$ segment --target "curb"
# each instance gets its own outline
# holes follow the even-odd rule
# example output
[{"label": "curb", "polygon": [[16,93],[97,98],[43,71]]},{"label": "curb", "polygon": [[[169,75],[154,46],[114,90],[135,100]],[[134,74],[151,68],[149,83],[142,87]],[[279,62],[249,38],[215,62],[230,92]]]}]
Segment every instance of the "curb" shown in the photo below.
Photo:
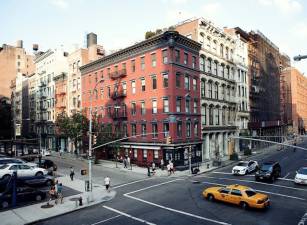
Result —
[{"label": "curb", "polygon": [[81,209],[93,207],[103,203],[106,202],[110,201],[115,198],[116,194],[116,190],[115,193],[115,195],[111,199],[105,200],[99,202],[93,203],[89,205],[84,205],[80,207],[74,209],[70,211],[69,211],[59,214],[51,216],[37,220],[25,223],[23,224],[26,225],[31,225],[36,224],[36,223],[45,221],[56,217],[66,215],[71,213],[74,212],[81,210]]}]

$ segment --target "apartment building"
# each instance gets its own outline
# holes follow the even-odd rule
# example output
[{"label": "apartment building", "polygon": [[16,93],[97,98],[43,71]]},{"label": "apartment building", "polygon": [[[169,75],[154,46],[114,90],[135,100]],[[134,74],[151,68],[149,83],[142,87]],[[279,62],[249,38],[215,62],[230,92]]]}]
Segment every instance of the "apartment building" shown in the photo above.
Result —
[{"label": "apartment building", "polygon": [[36,83],[37,87],[36,98],[36,131],[38,135],[41,139],[42,146],[48,149],[56,149],[55,134],[54,123],[56,119],[55,106],[55,80],[59,77],[68,72],[68,63],[67,59],[68,53],[61,48],[57,48],[53,50],[49,49],[47,52],[37,54],[34,61],[36,66]]},{"label": "apartment building", "polygon": [[28,54],[23,47],[23,41],[19,40],[15,46],[4,44],[0,48],[0,94],[7,97],[11,97],[11,90],[10,88],[11,84],[11,80],[15,80],[18,72],[19,73],[27,75],[32,74],[35,70],[35,68],[33,60],[33,56]]},{"label": "apartment building", "polygon": [[[233,37],[217,27],[213,23],[202,18],[198,18],[184,21],[176,25],[175,29],[181,34],[201,44],[201,48],[199,52],[200,86],[201,110],[202,146],[202,157],[203,161],[208,161],[217,160],[229,157],[234,151],[238,151],[238,145],[236,144],[234,149],[229,147],[229,137],[233,135],[238,135],[238,128],[236,125],[236,120],[238,109],[237,105],[239,103],[236,92],[238,86],[236,76],[237,66],[234,60],[236,45],[236,41]],[[243,66],[241,70],[247,72]],[[246,77],[243,71],[243,77]]]},{"label": "apartment building", "polygon": [[281,89],[281,96],[283,121],[288,125],[288,132],[291,133],[301,134],[305,134],[307,129],[307,101],[306,103],[307,95],[307,78],[294,67],[289,67],[284,69],[281,73],[281,79],[283,82]]},{"label": "apartment building", "polygon": [[[188,166],[188,154],[190,150],[193,163],[201,161],[200,106],[200,93],[199,56],[200,44],[173,31],[168,31],[102,58],[81,67],[82,81],[82,106],[88,118],[91,99],[92,98],[93,113],[101,118],[100,123],[111,130],[114,135],[121,133],[129,138],[120,144],[121,154],[127,156],[140,165],[147,165],[154,161],[158,164],[163,157],[166,162],[173,159],[177,168]],[[114,157],[115,152],[101,150],[103,157],[108,158]],[[171,137],[171,144],[166,144],[167,136]]]}]

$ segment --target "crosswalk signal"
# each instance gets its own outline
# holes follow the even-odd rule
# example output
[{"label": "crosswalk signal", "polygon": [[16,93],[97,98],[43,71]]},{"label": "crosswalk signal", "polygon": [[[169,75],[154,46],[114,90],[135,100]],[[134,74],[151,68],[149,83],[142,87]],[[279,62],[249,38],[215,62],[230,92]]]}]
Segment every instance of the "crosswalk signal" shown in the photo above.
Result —
[{"label": "crosswalk signal", "polygon": [[166,140],[166,144],[171,144],[172,143],[172,139],[171,136],[167,136]]}]

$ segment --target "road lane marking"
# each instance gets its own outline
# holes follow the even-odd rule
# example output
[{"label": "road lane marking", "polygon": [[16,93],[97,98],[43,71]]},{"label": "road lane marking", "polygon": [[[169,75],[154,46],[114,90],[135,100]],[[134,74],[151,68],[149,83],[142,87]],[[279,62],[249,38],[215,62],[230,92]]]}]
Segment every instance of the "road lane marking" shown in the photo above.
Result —
[{"label": "road lane marking", "polygon": [[153,185],[143,188],[133,191],[126,193],[127,194],[131,194],[139,192],[145,190],[155,187],[156,187],[168,184],[174,182],[181,180],[185,180],[183,179],[178,179],[180,178],[173,180],[157,184]]},{"label": "road lane marking", "polygon": [[288,172],[283,178],[283,179],[287,178],[290,174],[290,172]]},{"label": "road lane marking", "polygon": [[[219,174],[232,175],[234,175],[230,172],[224,172],[214,171],[211,173]],[[241,175],[244,176],[252,177],[255,175],[246,174],[248,175]]]},{"label": "road lane marking", "polygon": [[196,218],[202,220],[207,221],[218,224],[225,225],[232,225],[230,224],[225,222],[219,221],[212,219],[200,216],[190,213],[184,211],[178,210],[171,208],[167,207],[151,202],[126,194],[123,195],[125,196],[132,199],[143,202],[144,203],[164,209],[169,211],[174,212],[188,216]]},{"label": "road lane marking", "polygon": [[122,187],[137,183],[149,180],[153,179],[151,178],[147,178],[145,179],[139,180],[126,183],[113,187],[113,189],[121,188]]},{"label": "road lane marking", "polygon": [[[270,191],[265,191],[257,189],[252,188],[253,190],[264,193],[273,195],[277,195],[278,196],[290,198],[299,200],[306,201],[306,199],[294,196],[286,195],[278,193],[268,192]],[[208,182],[204,181],[201,183],[214,185],[221,186],[227,186],[229,185],[221,184],[222,183]]]},{"label": "road lane marking", "polygon": [[103,223],[111,220],[119,217],[122,216],[121,214],[119,215],[117,215],[113,217],[100,221],[92,224],[90,225],[95,225]]},{"label": "road lane marking", "polygon": [[127,217],[140,222],[150,225],[157,225],[155,224],[142,219],[135,217],[131,215],[118,210],[107,206],[102,206],[105,208],[111,211],[115,212],[119,214]]},{"label": "road lane marking", "polygon": [[214,179],[225,180],[234,181],[243,182],[259,184],[269,186],[279,187],[289,189],[303,191],[307,192],[307,189],[298,188],[294,187],[290,187],[282,185],[274,184],[265,183],[261,182],[248,180],[244,180],[229,178],[219,178],[215,177],[205,176],[207,178]]}]

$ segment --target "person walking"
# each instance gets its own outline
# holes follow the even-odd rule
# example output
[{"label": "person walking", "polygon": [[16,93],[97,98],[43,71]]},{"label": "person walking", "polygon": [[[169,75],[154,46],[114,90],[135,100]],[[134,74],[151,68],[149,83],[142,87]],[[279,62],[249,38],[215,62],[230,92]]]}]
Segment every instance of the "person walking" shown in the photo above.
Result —
[{"label": "person walking", "polygon": [[170,172],[174,174],[174,165],[172,161],[170,163]]},{"label": "person walking", "polygon": [[164,168],[164,162],[163,157],[160,162],[161,169],[163,172]]},{"label": "person walking", "polygon": [[124,166],[124,168],[127,168],[127,161],[126,156],[123,160]]},{"label": "person walking", "polygon": [[151,176],[150,167],[151,166],[147,165],[147,174],[149,178]]},{"label": "person walking", "polygon": [[155,175],[155,173],[156,167],[154,162],[152,162],[152,167],[153,175]]},{"label": "person walking", "polygon": [[74,173],[75,175],[74,171],[74,168],[72,167],[70,167],[70,177],[72,182],[74,178]]},{"label": "person walking", "polygon": [[105,185],[107,192],[109,192],[110,184],[110,177],[108,176],[106,176],[104,180]]},{"label": "person walking", "polygon": [[[54,199],[56,199],[56,196],[55,185],[52,185],[50,188],[49,193],[48,191],[49,197],[49,201],[48,199],[47,205],[50,205],[50,202]],[[57,204],[57,202],[54,203]]]},{"label": "person walking", "polygon": [[171,169],[170,164],[167,164],[167,168],[168,176],[171,175]]},{"label": "person walking", "polygon": [[132,168],[131,165],[131,161],[129,155],[127,158],[127,165]]},{"label": "person walking", "polygon": [[295,146],[294,148],[293,146],[293,152],[297,151],[296,150],[296,146],[297,144],[295,139],[295,141],[293,145]]}]

